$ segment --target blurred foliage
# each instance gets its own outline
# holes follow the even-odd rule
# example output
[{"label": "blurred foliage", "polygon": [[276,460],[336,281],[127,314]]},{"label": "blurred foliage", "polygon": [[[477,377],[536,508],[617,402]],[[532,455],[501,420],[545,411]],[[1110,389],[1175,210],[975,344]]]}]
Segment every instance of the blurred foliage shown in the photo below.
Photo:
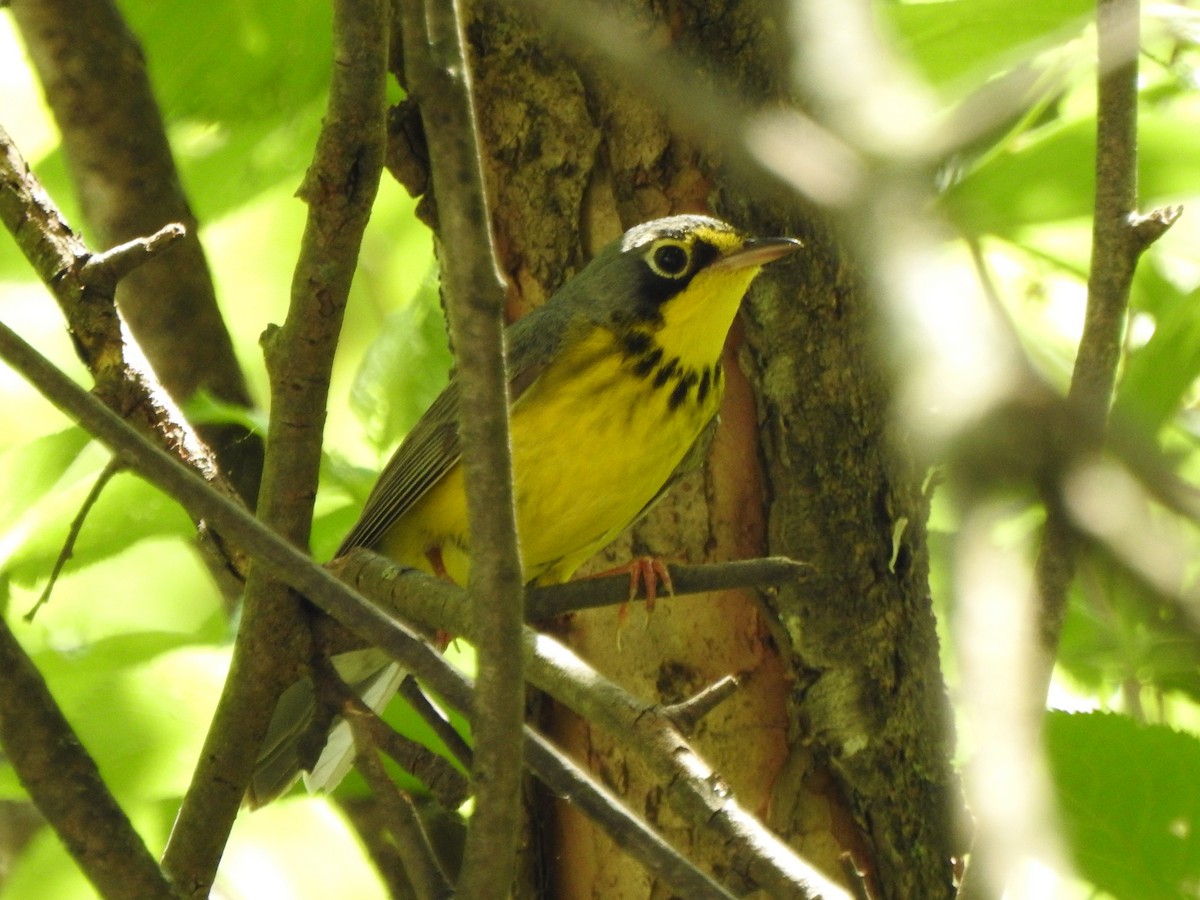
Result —
[{"label": "blurred foliage", "polygon": [[[215,587],[190,546],[192,526],[183,512],[132,474],[114,477],[90,514],[51,601],[28,623],[21,619],[40,593],[72,519],[107,460],[106,454],[6,371],[0,371],[0,595],[5,613],[153,851],[163,846],[227,666],[231,630]],[[975,139],[942,163],[942,213],[958,235],[964,268],[982,267],[1028,356],[1052,384],[1066,386],[1083,307],[1093,186],[1094,76],[1091,0],[948,0],[912,4],[878,1],[880,26],[948,110],[987,85],[1020,84],[1018,93],[998,92]],[[119,0],[143,46],[190,198],[200,219],[222,306],[253,390],[266,399],[258,335],[284,315],[305,208],[295,199],[322,115],[329,68],[329,6],[322,0],[221,0],[187,9],[150,0]],[[1173,584],[1150,583],[1117,554],[1100,550],[1084,560],[1063,637],[1060,672],[1078,707],[1120,710],[1120,714],[1050,717],[1045,738],[1066,838],[1080,875],[1112,897],[1194,897],[1197,871],[1200,663],[1196,624],[1177,600],[1195,587],[1195,565],[1185,566]],[[367,235],[333,375],[327,444],[311,545],[318,558],[328,557],[353,519],[383,459],[444,383],[449,364],[429,236],[412,214],[413,203],[386,177]],[[1119,426],[1165,450],[1180,477],[1200,478],[1196,408],[1200,362],[1200,226],[1186,216],[1144,257],[1133,286],[1134,308],[1115,406]],[[296,797],[240,819],[221,869],[224,896],[381,898],[385,893],[342,815],[325,799]],[[1169,3],[1146,10],[1141,109],[1141,187],[1145,209],[1200,196],[1200,93],[1196,89],[1196,13]],[[75,220],[79,214],[49,120],[6,16],[0,18],[0,111],[56,202]],[[70,372],[80,372],[56,312],[17,254],[0,253],[0,314]],[[0,885],[0,898],[94,896],[51,834],[39,831]],[[953,509],[938,501],[930,539],[935,597],[946,618],[954,616],[953,578],[948,569],[956,524]],[[201,396],[188,406],[196,419],[238,419],[260,427],[264,416],[228,410]],[[405,705],[396,703],[388,719],[418,740],[431,738]],[[1029,507],[1014,514],[1015,530],[1032,535],[1039,515]],[[0,799],[21,796],[12,772],[0,763]],[[352,777],[339,792],[351,797],[363,789]],[[1180,525],[1181,540],[1194,548],[1197,535]],[[956,680],[952,648],[946,654],[947,678]]]},{"label": "blurred foliage", "polygon": [[[1065,840],[1077,871],[1101,896],[1140,899],[1194,897],[1200,884],[1200,801],[1195,776],[1200,758],[1200,621],[1194,604],[1200,532],[1164,510],[1114,494],[1112,515],[1138,524],[1113,530],[1117,544],[1091,547],[1081,561],[1059,650],[1060,676],[1054,694],[1078,708],[1114,710],[1106,715],[1050,715],[1045,745]],[[1094,31],[1089,21],[1093,3],[1065,0],[1013,5],[995,0],[951,0],[947,2],[877,4],[880,20],[896,37],[896,45],[950,108],[1006,78],[1025,87],[1019,103],[997,90],[985,136],[944,161],[942,209],[955,231],[974,251],[971,263],[986,277],[1030,360],[1052,384],[1066,388],[1082,323],[1089,256],[1095,149]],[[1190,208],[1183,217],[1141,260],[1132,288],[1132,313],[1115,398],[1114,423],[1128,439],[1159,445],[1177,476],[1195,483],[1198,463],[1194,407],[1200,364],[1200,317],[1196,303],[1200,276],[1200,229]],[[1193,201],[1200,193],[1200,95],[1196,90],[1200,15],[1181,4],[1144,7],[1139,118],[1139,188],[1142,210]],[[956,524],[952,505],[938,502],[931,526],[932,582],[946,617],[955,615],[951,562]],[[1027,533],[1031,510],[1014,512],[1013,527]],[[956,680],[952,638],[945,669],[953,690]]]},{"label": "blurred foliage", "polygon": [[1050,713],[1045,724],[1045,744],[1063,827],[1081,874],[1116,897],[1164,900],[1195,896],[1200,880],[1200,796],[1200,741],[1165,726],[1140,724],[1127,716],[1105,713],[1079,714]]},{"label": "blurred foliage", "polygon": [[[134,475],[122,472],[109,483],[83,524],[72,555],[46,606],[28,623],[20,618],[34,606],[78,509],[109,456],[5,370],[0,375],[7,414],[0,429],[0,595],[4,611],[105,777],[154,853],[164,846],[179,798],[186,788],[227,670],[232,629],[215,586],[192,546],[194,527],[182,509]],[[308,164],[324,109],[329,72],[330,6],[323,0],[217,1],[192,10],[165,7],[154,0],[122,0],[121,7],[141,43],[191,203],[199,219],[222,306],[252,389],[265,401],[266,382],[258,339],[267,324],[284,316],[306,208],[294,195]],[[430,235],[412,214],[413,201],[386,178],[367,234],[335,366],[314,548],[327,557],[361,505],[377,468],[446,378],[449,360],[437,302]],[[222,896],[307,898],[388,896],[353,831],[334,805],[321,798],[297,798],[240,818],[224,857],[217,887]],[[78,206],[54,139],[54,129],[7,16],[0,16],[0,111],[57,205],[78,225]],[[55,308],[18,253],[0,252],[0,315],[71,373],[81,373]],[[90,898],[96,895],[49,830],[41,830],[0,881],[0,898]],[[187,405],[195,421],[231,420],[262,428],[266,413],[231,410],[202,395]],[[434,743],[411,711],[401,703],[388,715],[403,732]],[[12,771],[0,761],[0,799],[23,796]],[[11,122],[8,96],[22,97],[22,122]],[[389,386],[399,400],[389,408],[371,405]],[[363,789],[348,779],[347,795]]]}]

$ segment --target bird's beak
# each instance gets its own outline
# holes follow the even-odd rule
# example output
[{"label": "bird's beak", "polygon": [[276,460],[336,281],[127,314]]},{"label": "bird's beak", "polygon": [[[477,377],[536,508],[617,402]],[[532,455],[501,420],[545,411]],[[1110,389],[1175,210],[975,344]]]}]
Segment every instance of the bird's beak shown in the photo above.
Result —
[{"label": "bird's beak", "polygon": [[722,258],[714,264],[713,268],[739,269],[752,266],[761,266],[776,260],[793,252],[803,246],[799,240],[785,237],[775,237],[771,238],[748,238],[741,248]]}]

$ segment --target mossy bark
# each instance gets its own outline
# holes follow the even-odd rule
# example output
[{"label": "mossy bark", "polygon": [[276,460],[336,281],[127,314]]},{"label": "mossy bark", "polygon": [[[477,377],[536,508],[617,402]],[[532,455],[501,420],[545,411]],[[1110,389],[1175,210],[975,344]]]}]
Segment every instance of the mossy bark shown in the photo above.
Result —
[{"label": "mossy bark", "polygon": [[[842,854],[851,854],[876,897],[952,897],[952,806],[960,801],[949,760],[952,738],[930,602],[922,479],[891,425],[889,381],[873,335],[871,306],[824,221],[792,202],[763,202],[739,192],[711,149],[677,137],[644,93],[601,66],[574,62],[543,33],[497,4],[471,4],[467,29],[496,235],[514,291],[513,315],[540,303],[597,249],[631,224],[674,212],[710,211],[762,234],[792,234],[806,241],[804,255],[761,278],[726,346],[728,388],[708,465],[675,488],[673,496],[592,565],[600,569],[641,553],[694,562],[783,554],[812,563],[814,575],[803,584],[763,598],[748,592],[662,600],[648,616],[639,605],[623,625],[610,610],[575,615],[557,625],[564,637],[596,667],[650,702],[677,702],[727,673],[743,678],[739,692],[700,723],[694,742],[747,808],[756,811],[815,864],[842,878]],[[753,99],[783,96],[788,75],[779,9],[767,3],[654,3],[651,42],[701,61],[695,76]],[[558,804],[541,832],[538,864],[551,896],[657,897],[665,892],[569,808]],[[621,735],[604,734],[562,710],[551,709],[546,724],[551,733],[677,845],[721,875],[721,847],[710,847],[661,802],[663,791],[622,748]]]}]

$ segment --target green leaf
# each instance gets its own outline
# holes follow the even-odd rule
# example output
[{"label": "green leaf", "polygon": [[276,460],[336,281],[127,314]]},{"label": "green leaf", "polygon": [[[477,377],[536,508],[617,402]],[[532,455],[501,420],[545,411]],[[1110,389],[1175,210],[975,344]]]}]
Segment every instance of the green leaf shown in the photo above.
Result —
[{"label": "green leaf", "polygon": [[[0,492],[0,549],[14,541],[13,529],[26,515],[34,504],[41,499],[57,484],[92,438],[80,428],[73,427],[65,430],[38,438],[26,444],[14,448],[0,455],[0,484],[4,485],[4,490]],[[0,558],[5,554],[0,550]]]},{"label": "green leaf", "polygon": [[[74,571],[120,553],[144,538],[167,536],[190,537],[195,533],[194,525],[181,507],[163,493],[132,473],[119,473],[110,480],[89,512],[79,532],[72,557],[63,571]],[[98,469],[73,485],[46,498],[33,513],[21,542],[13,548],[4,567],[15,582],[29,584],[49,574],[65,543],[70,527],[99,475]]]},{"label": "green leaf", "polygon": [[[1090,217],[1094,201],[1095,119],[1087,117],[1060,124],[1050,125],[1023,136],[1006,148],[992,155],[943,195],[944,208],[957,227],[967,234],[992,233],[1014,239],[1028,226]],[[1175,109],[1157,109],[1144,113],[1139,120],[1139,186],[1142,206],[1147,209],[1195,192],[1200,186],[1200,175],[1193,161],[1200,157],[1200,118],[1194,109],[1181,105]]]},{"label": "green leaf", "polygon": [[1059,644],[1057,662],[1075,681],[1092,692],[1099,693],[1121,683],[1133,670],[1123,638],[1124,633],[1110,617],[1099,614],[1095,608],[1084,600],[1077,580],[1073,583]]},{"label": "green leaf", "polygon": [[1073,588],[1059,648],[1058,662],[1072,677],[1100,695],[1110,694],[1117,686],[1127,686],[1135,681],[1161,692],[1177,691],[1195,700],[1200,698],[1200,648],[1192,638],[1190,629],[1179,623],[1180,610],[1165,601],[1144,583],[1132,578],[1108,556],[1090,553],[1080,561],[1081,577]]},{"label": "green leaf", "polygon": [[[137,633],[106,639],[69,654],[52,651],[37,653],[33,659],[78,737],[96,761],[106,783],[118,798],[159,799],[182,796],[188,785],[228,669],[229,649],[194,645],[186,635],[155,633]],[[20,796],[14,773],[7,766],[0,768],[0,796]]]},{"label": "green leaf", "polygon": [[1136,284],[1151,295],[1139,304],[1153,308],[1154,332],[1147,342],[1127,355],[1114,403],[1114,417],[1153,436],[1178,411],[1186,394],[1200,373],[1200,290],[1182,293],[1150,266],[1144,264],[1139,267]]},{"label": "green leaf", "polygon": [[876,3],[873,8],[896,36],[898,47],[916,63],[926,78],[936,84],[945,84],[970,75],[978,81],[1028,56],[1047,43],[1075,37],[1092,18],[1095,4],[1089,0],[1043,0],[1037,3],[1013,3],[1009,0],[949,0],[935,3]]},{"label": "green leaf", "polygon": [[436,292],[429,288],[420,292],[413,301],[387,317],[379,335],[366,351],[352,389],[349,403],[363,422],[376,446],[382,448],[395,443],[416,421],[445,385],[451,361]]},{"label": "green leaf", "polygon": [[1133,900],[1171,900],[1195,895],[1200,872],[1200,740],[1163,726],[1139,724],[1124,716],[1103,713],[1083,714],[1049,713],[1045,723],[1045,747],[1065,835],[1080,874],[1117,897]]},{"label": "green leaf", "polygon": [[167,10],[156,0],[121,0],[122,12],[143,46],[156,97],[172,119],[249,122],[264,118],[283,118],[281,110],[293,109],[296,98],[316,98],[325,92],[331,66],[331,9],[322,0],[261,0],[251,5],[234,0],[210,0],[199,15],[183,7]]}]

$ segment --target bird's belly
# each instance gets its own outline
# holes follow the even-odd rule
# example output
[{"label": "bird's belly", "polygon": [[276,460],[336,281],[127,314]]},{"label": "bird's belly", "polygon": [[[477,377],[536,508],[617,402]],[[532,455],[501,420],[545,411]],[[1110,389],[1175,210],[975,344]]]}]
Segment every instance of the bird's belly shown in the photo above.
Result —
[{"label": "bird's belly", "polygon": [[653,388],[650,379],[632,374],[615,359],[574,375],[568,388],[548,382],[544,391],[531,391],[513,411],[512,426],[515,502],[526,579],[565,580],[581,564],[629,525],[658,493],[716,411],[720,399],[716,390],[701,403],[691,402],[669,409],[669,391]]},{"label": "bird's belly", "polygon": [[[684,402],[671,404],[672,386],[633,373],[617,354],[605,354],[583,366],[564,358],[526,391],[510,412],[515,510],[525,580],[562,581],[636,519],[666,483],[696,439],[718,411],[722,385],[717,380],[700,396],[694,390]],[[462,466],[456,465],[388,531],[379,549],[397,561],[466,584],[471,557]]]}]

